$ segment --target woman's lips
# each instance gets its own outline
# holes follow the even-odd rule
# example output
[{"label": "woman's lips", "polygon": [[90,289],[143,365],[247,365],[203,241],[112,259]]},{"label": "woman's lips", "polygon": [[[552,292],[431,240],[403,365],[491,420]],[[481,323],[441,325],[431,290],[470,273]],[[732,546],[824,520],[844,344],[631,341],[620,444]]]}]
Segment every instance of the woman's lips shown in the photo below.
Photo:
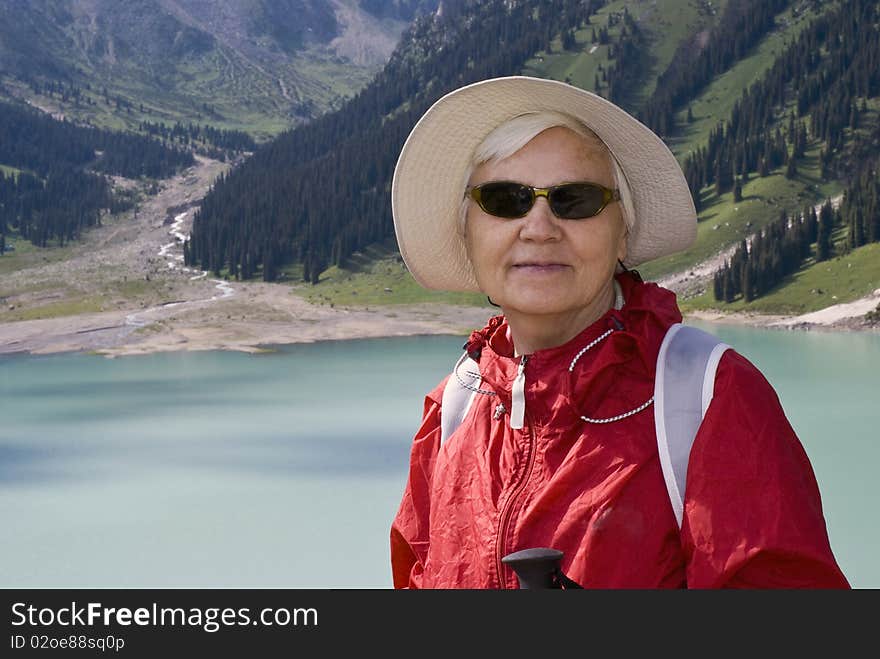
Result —
[{"label": "woman's lips", "polygon": [[514,271],[519,272],[536,275],[545,274],[554,274],[562,271],[568,268],[568,265],[559,263],[549,263],[527,262],[525,263],[518,263],[513,265]]}]

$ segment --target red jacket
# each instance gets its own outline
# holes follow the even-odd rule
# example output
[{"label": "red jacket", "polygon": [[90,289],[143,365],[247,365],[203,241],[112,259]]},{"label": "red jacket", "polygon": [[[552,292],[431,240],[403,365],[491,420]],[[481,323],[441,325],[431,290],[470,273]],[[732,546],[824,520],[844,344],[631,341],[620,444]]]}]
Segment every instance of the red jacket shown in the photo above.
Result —
[{"label": "red jacket", "polygon": [[[391,530],[391,561],[395,588],[517,588],[516,574],[500,561],[505,554],[531,547],[552,547],[563,551],[562,572],[586,588],[850,587],[831,552],[817,483],[809,461],[770,384],[748,360],[732,350],[726,351],[717,370],[714,395],[691,450],[681,530],[676,523],[659,462],[652,407],[609,424],[589,424],[579,417],[608,418],[635,409],[652,397],[657,354],[667,327],[682,320],[672,291],[620,274],[625,306],[610,311],[565,345],[532,353],[525,369],[525,426],[519,431],[510,429],[511,386],[518,367],[503,315],[491,319],[485,328],[472,334],[466,349],[478,358],[483,388],[497,395],[477,395],[462,425],[440,446],[440,405],[445,379],[426,397],[423,420],[412,445],[409,480]],[[570,374],[569,365],[581,349],[612,327],[619,328],[582,355]],[[495,419],[499,402],[508,410]]]}]

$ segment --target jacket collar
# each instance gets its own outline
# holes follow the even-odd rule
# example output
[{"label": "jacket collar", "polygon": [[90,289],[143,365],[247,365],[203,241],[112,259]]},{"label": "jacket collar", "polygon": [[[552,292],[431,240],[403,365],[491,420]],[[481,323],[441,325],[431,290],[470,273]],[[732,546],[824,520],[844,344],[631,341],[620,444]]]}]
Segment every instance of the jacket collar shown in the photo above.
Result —
[{"label": "jacket collar", "polygon": [[[674,293],[654,283],[642,282],[636,273],[624,272],[615,276],[625,299],[622,309],[610,309],[568,342],[556,347],[540,350],[529,355],[529,368],[543,375],[567,371],[574,357],[586,346],[610,329],[611,333],[577,361],[578,381],[584,376],[591,377],[594,371],[636,359],[639,363],[639,370],[653,379],[657,351],[667,328],[682,319]],[[514,357],[514,349],[507,321],[502,314],[490,319],[485,327],[472,333],[464,347],[472,358],[479,362],[481,374],[486,381],[503,390],[508,390],[521,358]]]}]

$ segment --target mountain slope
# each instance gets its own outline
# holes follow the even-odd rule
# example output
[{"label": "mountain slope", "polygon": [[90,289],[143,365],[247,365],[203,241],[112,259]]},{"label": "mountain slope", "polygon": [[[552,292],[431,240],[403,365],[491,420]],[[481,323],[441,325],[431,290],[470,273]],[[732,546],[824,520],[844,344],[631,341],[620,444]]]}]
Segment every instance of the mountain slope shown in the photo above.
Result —
[{"label": "mountain slope", "polygon": [[[0,5],[0,89],[71,117],[120,128],[134,128],[141,120],[208,120],[220,127],[241,129],[265,137],[324,112],[364,85],[389,57],[403,29],[417,11],[430,11],[437,1],[424,0],[392,3],[375,16],[377,8],[365,2],[366,10],[355,0],[10,0]],[[77,89],[78,103],[46,91],[49,84],[70,92]]]}]

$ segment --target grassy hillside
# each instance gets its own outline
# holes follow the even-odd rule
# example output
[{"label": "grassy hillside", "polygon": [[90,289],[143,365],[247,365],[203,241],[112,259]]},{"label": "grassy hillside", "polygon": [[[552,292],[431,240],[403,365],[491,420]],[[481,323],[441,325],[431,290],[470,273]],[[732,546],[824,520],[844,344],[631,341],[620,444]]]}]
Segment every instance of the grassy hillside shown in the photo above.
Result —
[{"label": "grassy hillside", "polygon": [[819,310],[831,305],[850,302],[870,294],[880,288],[880,244],[874,243],[859,248],[847,254],[818,263],[812,260],[801,270],[793,274],[769,293],[749,303],[740,299],[722,306],[713,298],[711,291],[689,299],[680,301],[683,311],[723,308],[727,312],[745,311],[763,313],[801,314]]},{"label": "grassy hillside", "polygon": [[764,178],[753,176],[743,187],[743,201],[735,204],[732,191],[718,196],[711,187],[700,191],[704,206],[698,217],[698,234],[694,246],[683,252],[644,264],[638,268],[646,278],[654,278],[688,269],[744,239],[778,218],[783,210],[790,214],[801,211],[805,206],[819,204],[840,194],[843,188],[838,181],[822,181],[819,175],[818,155],[822,145],[814,143],[807,151],[804,161],[799,164],[798,174],[792,179],[787,179],[780,168]]},{"label": "grassy hillside", "polygon": [[[667,68],[680,44],[711,28],[726,5],[726,0],[711,3],[691,0],[668,0],[662,4],[635,2],[631,0],[616,0],[607,4],[591,18],[591,24],[575,32],[577,48],[567,51],[562,50],[561,40],[557,39],[551,52],[540,52],[524,67],[523,74],[562,80],[595,92],[595,79],[601,65],[606,70],[614,63],[608,56],[609,47],[592,41],[593,31],[609,25],[609,15],[622,12],[626,7],[645,34],[651,50],[646,58],[648,65],[642,75],[643,84],[634,91],[632,109],[637,108],[654,90],[658,76]],[[612,42],[619,38],[621,23],[607,28]]]},{"label": "grassy hillside", "polygon": [[249,0],[165,3],[160,0],[96,0],[69,2],[42,0],[31,3],[0,3],[0,97],[21,97],[48,111],[105,128],[133,130],[141,121],[209,123],[217,128],[250,132],[256,139],[267,139],[292,126],[335,108],[364,86],[383,65],[406,22],[392,17],[377,19],[352,5],[334,19],[335,7],[328,2]]},{"label": "grassy hillside", "polygon": [[[7,97],[26,98],[34,105],[55,115],[113,130],[136,130],[143,121],[172,125],[177,122],[207,124],[220,129],[245,131],[261,141],[271,138],[304,118],[291,113],[293,102],[285,100],[279,90],[280,80],[220,49],[203,57],[183,58],[167,80],[155,81],[130,71],[124,75],[115,76],[100,86],[83,87],[79,102],[66,101],[61,93],[38,93],[20,81],[0,76],[0,88]],[[297,54],[289,67],[302,72],[302,80],[295,94],[302,100],[303,112],[318,114],[338,106],[367,83],[376,71],[353,67],[338,58],[317,52]],[[285,86],[291,96],[293,87],[288,80]],[[101,79],[101,74],[93,72],[87,76]]]},{"label": "grassy hillside", "polygon": [[[375,245],[349,259],[344,267],[331,267],[323,272],[318,283],[314,285],[302,284],[298,289],[311,303],[336,307],[411,304],[429,302],[491,308],[484,295],[425,290],[412,278],[396,250],[396,244],[390,242],[382,245]],[[290,270],[287,274],[292,280],[300,273]]]},{"label": "grassy hillside", "polygon": [[[771,68],[776,58],[788,44],[796,40],[800,33],[817,14],[805,4],[797,3],[797,9],[791,8],[776,17],[776,27],[749,55],[738,62],[726,72],[715,79],[690,105],[694,121],[687,123],[687,107],[680,110],[676,117],[678,125],[682,128],[679,133],[667,140],[671,150],[680,160],[693,150],[706,143],[710,132],[718,123],[729,117],[734,105],[747,87],[760,78]],[[837,4],[832,2],[822,5],[827,8]]]}]

